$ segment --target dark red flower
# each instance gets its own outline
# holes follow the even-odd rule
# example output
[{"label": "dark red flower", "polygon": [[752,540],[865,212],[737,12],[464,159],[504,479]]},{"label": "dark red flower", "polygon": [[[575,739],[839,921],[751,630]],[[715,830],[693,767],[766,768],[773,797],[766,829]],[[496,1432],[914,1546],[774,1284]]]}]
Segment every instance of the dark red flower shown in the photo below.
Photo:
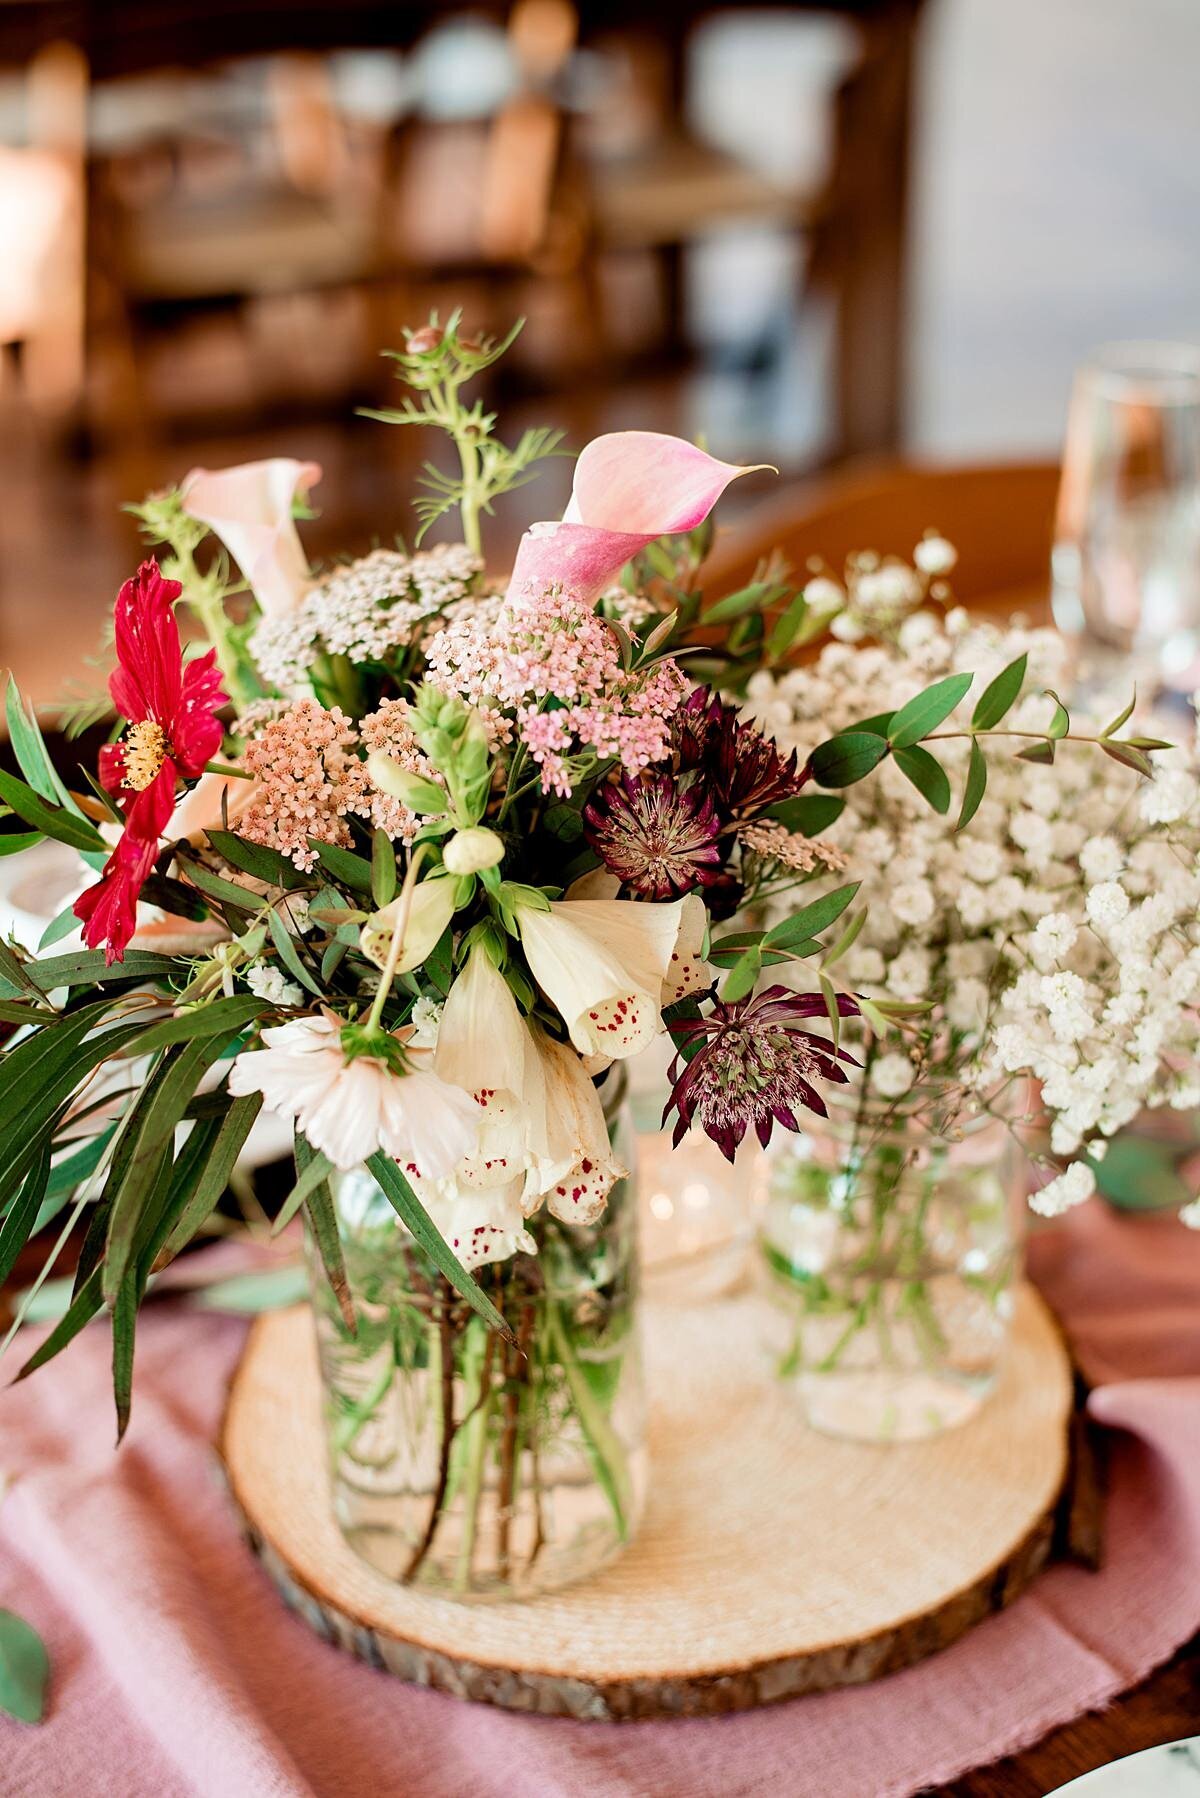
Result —
[{"label": "dark red flower", "polygon": [[[853,1057],[826,1038],[801,1028],[804,1022],[827,1015],[824,998],[817,994],[799,994],[777,984],[757,996],[731,1003],[718,1001],[706,1016],[672,1025],[671,1035],[679,1052],[670,1069],[672,1092],[663,1116],[664,1125],[673,1107],[677,1114],[673,1140],[676,1147],[696,1121],[730,1162],[750,1125],[765,1149],[776,1121],[793,1131],[800,1128],[796,1112],[806,1109],[826,1116],[826,1107],[813,1082],[818,1078],[844,1084],[848,1077],[838,1062],[855,1063]],[[850,996],[838,995],[838,1009],[842,1016],[857,1014],[858,1006]]]},{"label": "dark red flower", "polygon": [[720,871],[719,820],[711,802],[696,788],[684,792],[674,777],[664,773],[644,773],[635,778],[627,775],[601,786],[584,810],[585,835],[608,869],[638,896],[649,900],[674,899],[716,879]]},{"label": "dark red flower", "polygon": [[799,766],[795,752],[783,758],[773,742],[750,724],[740,718],[736,707],[727,703],[709,689],[697,688],[679,712],[677,727],[678,762],[681,773],[692,772],[725,821],[743,823],[761,816],[768,808],[798,793],[807,779],[807,771]]},{"label": "dark red flower", "polygon": [[83,937],[89,947],[105,946],[107,965],[121,959],[135,927],[137,897],[155,863],[162,834],[173,812],[178,781],[197,779],[220,745],[223,732],[216,714],[227,701],[212,651],[184,666],[173,606],[182,591],[180,583],[166,580],[152,558],[121,589],[115,605],[115,643],[118,665],[109,679],[109,690],[118,712],[129,722],[123,739],[100,750],[99,779],[126,819],[124,833],[96,883],[79,897],[73,911],[84,923]]}]

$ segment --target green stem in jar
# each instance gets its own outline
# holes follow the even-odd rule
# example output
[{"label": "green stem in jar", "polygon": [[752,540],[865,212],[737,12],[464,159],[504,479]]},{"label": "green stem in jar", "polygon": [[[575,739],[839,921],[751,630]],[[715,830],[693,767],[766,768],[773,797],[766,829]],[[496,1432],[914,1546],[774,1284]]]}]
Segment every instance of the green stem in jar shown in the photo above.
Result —
[{"label": "green stem in jar", "polygon": [[628,1533],[627,1512],[631,1497],[631,1481],[624,1449],[607,1415],[597,1401],[576,1355],[569,1328],[557,1303],[550,1299],[545,1308],[552,1352],[562,1367],[596,1478],[612,1509],[620,1541],[626,1541]]},{"label": "green stem in jar", "polygon": [[469,1590],[483,1486],[493,1395],[491,1385],[492,1336],[480,1319],[472,1318],[467,1326],[463,1357],[463,1369],[468,1408],[461,1430],[464,1518],[455,1579],[456,1588],[461,1592]]}]

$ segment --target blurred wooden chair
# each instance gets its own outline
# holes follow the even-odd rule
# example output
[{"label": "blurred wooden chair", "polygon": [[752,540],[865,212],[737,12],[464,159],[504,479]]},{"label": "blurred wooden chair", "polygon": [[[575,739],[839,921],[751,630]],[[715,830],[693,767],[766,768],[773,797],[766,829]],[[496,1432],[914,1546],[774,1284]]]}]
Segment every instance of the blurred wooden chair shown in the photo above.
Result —
[{"label": "blurred wooden chair", "polygon": [[758,504],[718,541],[704,571],[704,585],[711,595],[735,590],[751,580],[760,561],[778,548],[796,576],[819,565],[839,578],[848,554],[866,549],[908,558],[924,532],[932,527],[954,544],[960,557],[951,579],[955,598],[963,604],[996,612],[1045,610],[1059,473],[1057,464],[1034,462],[950,466],[896,462],[867,464],[838,475],[794,486]]},{"label": "blurred wooden chair", "polygon": [[84,375],[85,189],[88,70],[84,56],[67,43],[52,43],[31,59],[24,77],[27,141],[19,148],[0,147],[0,346],[19,346],[23,394],[36,416],[58,427],[72,424],[82,399]]}]

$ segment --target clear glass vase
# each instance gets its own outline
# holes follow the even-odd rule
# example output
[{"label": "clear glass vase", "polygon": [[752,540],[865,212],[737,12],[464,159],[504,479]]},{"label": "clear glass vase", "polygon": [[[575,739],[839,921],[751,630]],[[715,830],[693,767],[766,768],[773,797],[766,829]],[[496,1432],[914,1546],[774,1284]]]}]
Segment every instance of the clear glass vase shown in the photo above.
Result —
[{"label": "clear glass vase", "polygon": [[1019,1260],[1016,1238],[1015,1161],[1004,1124],[988,1118],[950,1124],[936,1103],[917,1095],[907,1107],[874,1110],[868,1105],[806,1122],[805,1134],[784,1139],[772,1152],[760,1243],[779,1328],[772,1343],[781,1375],[794,1382],[812,1426],[830,1435],[873,1441],[911,1441],[969,1420],[994,1388],[1010,1325]]},{"label": "clear glass vase", "polygon": [[[356,1553],[389,1578],[460,1599],[523,1598],[563,1587],[593,1573],[620,1551],[639,1522],[647,1485],[638,1307],[637,1202],[633,1177],[616,1184],[600,1222],[585,1228],[566,1226],[543,1210],[528,1224],[539,1251],[475,1270],[477,1278],[517,1336],[512,1346],[465,1305],[409,1235],[368,1172],[359,1169],[337,1182],[335,1202],[358,1329],[350,1336],[318,1266],[311,1282],[323,1381],[335,1514]],[[634,1169],[634,1143],[622,1092],[605,1111],[618,1159]]]}]

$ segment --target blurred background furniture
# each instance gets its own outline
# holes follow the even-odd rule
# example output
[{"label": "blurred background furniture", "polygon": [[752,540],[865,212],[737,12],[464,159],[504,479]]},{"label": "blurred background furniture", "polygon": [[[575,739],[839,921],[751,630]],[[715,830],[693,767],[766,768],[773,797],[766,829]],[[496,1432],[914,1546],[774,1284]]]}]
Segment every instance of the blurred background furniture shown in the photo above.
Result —
[{"label": "blurred background furniture", "polygon": [[[691,276],[698,252],[732,230],[765,229],[794,247],[803,306],[819,300],[832,322],[831,390],[824,456],[895,449],[901,432],[913,50],[922,0],[800,0],[774,11],[833,17],[844,32],[832,68],[828,151],[808,168],[770,172],[751,154],[721,144],[690,105],[689,74],[697,35],[719,9],[704,0],[674,0],[649,19],[634,5],[537,0],[459,8],[437,4],[276,6],[113,0],[45,5],[9,0],[0,10],[0,61],[34,90],[47,63],[87,70],[86,281],[71,303],[85,314],[87,361],[78,412],[103,438],[173,418],[190,403],[209,413],[221,381],[201,373],[188,395],[183,341],[219,313],[237,327],[220,348],[238,402],[260,408],[268,397],[337,403],[371,390],[373,351],[421,308],[421,293],[482,291],[489,315],[531,310],[534,372],[610,377],[624,365],[684,357],[693,348]],[[9,130],[31,155],[41,106]],[[82,156],[79,97],[60,108]],[[743,120],[742,139],[771,141],[775,123]],[[33,254],[13,232],[19,260]]]},{"label": "blurred background furniture", "polygon": [[776,548],[797,574],[819,565],[840,579],[847,555],[866,550],[908,558],[925,531],[933,528],[959,549],[959,560],[950,578],[956,604],[1001,613],[1046,611],[1059,469],[1053,462],[947,465],[891,461],[853,466],[835,476],[799,484],[758,503],[735,528],[719,538],[706,568],[706,588],[714,593],[736,590],[753,578],[756,565]]}]

